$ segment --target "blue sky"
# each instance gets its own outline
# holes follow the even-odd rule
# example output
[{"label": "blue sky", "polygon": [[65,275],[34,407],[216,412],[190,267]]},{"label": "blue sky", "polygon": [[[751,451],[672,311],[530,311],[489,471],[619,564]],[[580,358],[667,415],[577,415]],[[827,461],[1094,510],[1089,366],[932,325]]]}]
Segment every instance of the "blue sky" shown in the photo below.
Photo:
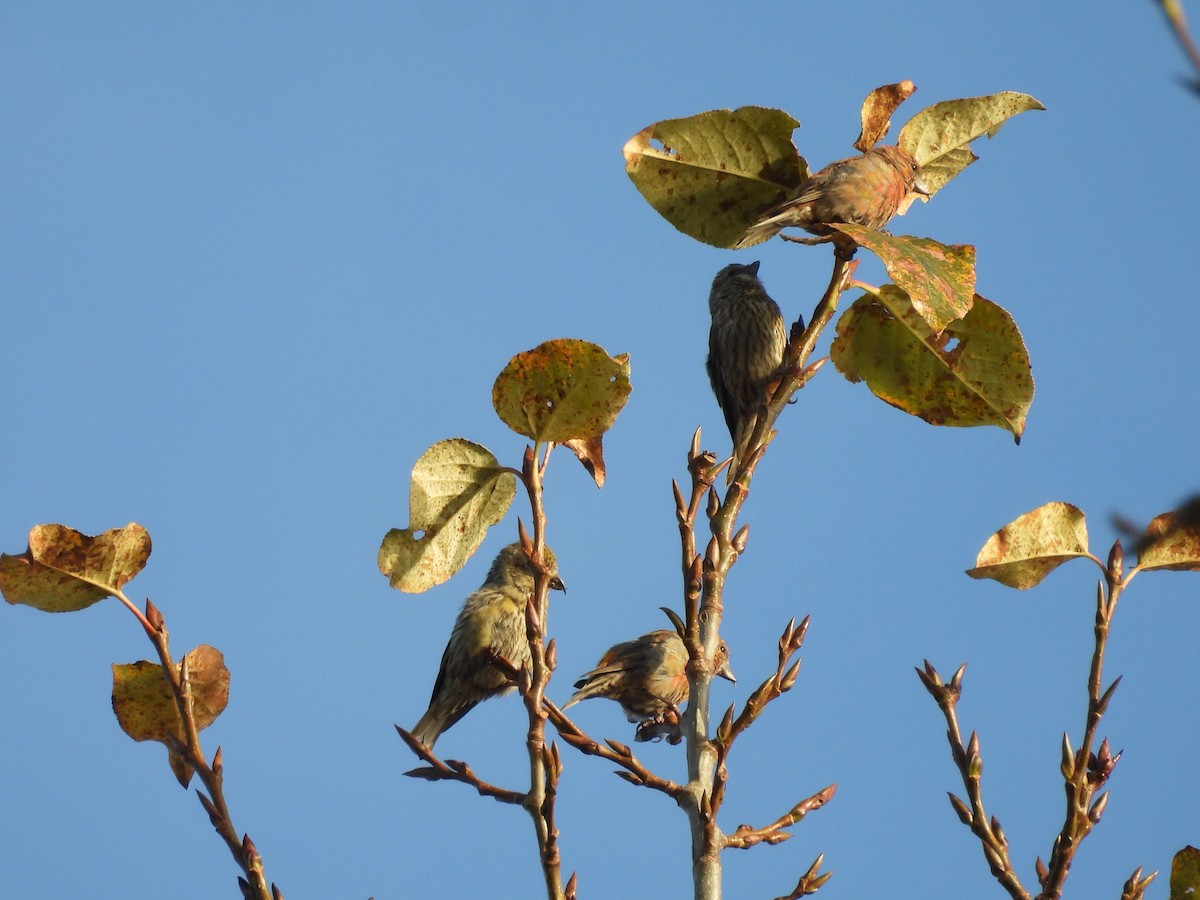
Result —
[{"label": "blue sky", "polygon": [[[962,575],[993,530],[1047,500],[1068,500],[1088,512],[1094,553],[1106,553],[1114,511],[1145,521],[1197,489],[1196,180],[1200,103],[1177,84],[1187,65],[1150,2],[1088,9],[1029,2],[971,6],[931,0],[866,8],[794,3],[593,6],[357,4],[9,4],[0,14],[0,286],[6,310],[0,368],[8,412],[0,549],[20,553],[32,524],[60,521],[92,534],[136,520],[150,530],[156,550],[129,592],[162,608],[178,654],[202,642],[220,647],[233,674],[230,708],[203,737],[209,751],[223,745],[229,803],[288,898],[538,897],[542,886],[528,818],[464,789],[402,778],[415,761],[393,732],[423,712],[456,607],[516,528],[511,514],[460,577],[417,598],[391,591],[374,562],[384,532],[407,524],[408,469],[425,448],[444,437],[467,436],[517,466],[524,445],[491,411],[491,382],[510,357],[551,337],[581,337],[632,357],[633,395],[606,442],[609,482],[599,492],[566,454],[553,458],[548,483],[549,534],[570,591],[551,610],[561,669],[549,692],[559,700],[608,645],[664,625],[658,606],[681,604],[671,489],[695,426],[716,451],[729,440],[704,376],[709,282],[726,262],[762,260],[761,277],[790,318],[810,312],[828,277],[828,250],[771,243],[735,254],[681,236],[643,202],[622,171],[621,145],[651,121],[746,103],[783,108],[803,122],[795,141],[814,167],[850,153],[865,93],[907,77],[920,87],[894,121],[939,100],[1019,89],[1046,104],[975,147],[982,161],[892,229],[978,247],[979,292],[1012,312],[1030,348],[1038,390],[1020,448],[1000,429],[935,429],[886,406],[827,367],[786,412],[744,512],[752,538],[728,585],[726,636],[740,683],[715,685],[718,705],[741,700],[772,669],[776,636],[791,616],[813,615],[798,686],[736,745],[723,827],[767,822],[827,783],[840,791],[784,845],[725,855],[727,896],[783,895],[819,852],[836,875],[820,897],[1001,897],[973,840],[944,799],[957,785],[937,711],[911,672],[926,657],[947,672],[969,660],[962,723],[981,732],[988,808],[1001,819],[1026,887],[1062,822],[1059,739],[1082,731],[1095,570],[1079,561],[1023,594]],[[4,815],[0,828],[0,888],[9,897],[205,898],[235,895],[234,866],[196,801],[174,784],[162,747],[129,743],[110,712],[110,665],[153,654],[131,616],[111,600],[67,617],[9,607],[1,627]],[[1118,610],[1106,673],[1125,676],[1102,728],[1122,757],[1105,818],[1075,860],[1067,896],[1115,896],[1134,867],[1168,870],[1173,851],[1196,839],[1195,639],[1200,621],[1195,576],[1166,572],[1136,580]],[[606,764],[567,751],[559,813],[565,868],[579,870],[581,897],[688,896],[687,822],[666,799],[618,781]],[[437,748],[498,783],[519,788],[525,771],[521,704],[511,697],[478,707]],[[615,704],[580,705],[577,720],[596,736],[632,737]],[[682,748],[651,744],[641,758],[667,777],[683,778]],[[883,270],[866,258],[858,277],[879,283]]]}]

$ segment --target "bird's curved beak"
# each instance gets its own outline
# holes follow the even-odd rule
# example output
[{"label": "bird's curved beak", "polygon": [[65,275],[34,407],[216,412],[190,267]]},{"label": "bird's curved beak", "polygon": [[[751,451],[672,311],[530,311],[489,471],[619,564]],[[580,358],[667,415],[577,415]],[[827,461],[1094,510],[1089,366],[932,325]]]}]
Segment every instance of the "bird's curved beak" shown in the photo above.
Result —
[{"label": "bird's curved beak", "polygon": [[559,577],[555,576],[550,579],[549,584],[549,589],[566,592],[566,588],[564,582]]},{"label": "bird's curved beak", "polygon": [[736,679],[728,662],[728,660],[716,670],[714,674],[723,678],[733,683],[736,683]]},{"label": "bird's curved beak", "polygon": [[930,196],[931,192],[921,177],[918,176],[914,181],[913,188],[913,192],[927,197]]}]

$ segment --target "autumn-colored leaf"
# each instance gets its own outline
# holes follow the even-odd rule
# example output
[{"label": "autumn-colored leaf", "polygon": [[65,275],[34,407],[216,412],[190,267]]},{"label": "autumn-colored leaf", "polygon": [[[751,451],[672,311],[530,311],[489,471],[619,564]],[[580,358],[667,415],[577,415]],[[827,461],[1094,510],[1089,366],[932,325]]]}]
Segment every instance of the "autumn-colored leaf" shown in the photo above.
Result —
[{"label": "autumn-colored leaf", "polygon": [[872,392],[885,402],[935,425],[961,427],[993,425],[1009,430],[1018,440],[1023,432],[1034,389],[1028,354],[1016,325],[1007,311],[978,295],[966,316],[935,335],[916,312],[903,291],[891,284],[860,297],[840,318],[830,354],[835,366],[850,382],[865,380]]},{"label": "autumn-colored leaf", "polygon": [[[172,746],[172,741],[186,745],[182,722],[171,685],[161,665],[144,660],[129,664],[113,664],[112,704],[121,729],[135,741],[157,740],[167,745],[172,769],[185,787],[191,776],[191,769]],[[228,702],[230,674],[219,650],[207,645],[201,645],[186,655],[189,693],[197,731],[205,729],[223,712]]]},{"label": "autumn-colored leaf", "polygon": [[978,555],[975,567],[966,571],[969,576],[979,579],[993,579],[1007,586],[1022,590],[1035,586],[1057,567],[1070,559],[1089,556],[1085,515],[1077,507],[1061,502],[1050,502],[1019,517],[990,537]]},{"label": "autumn-colored leaf", "polygon": [[1155,517],[1149,524],[1139,544],[1144,548],[1138,560],[1138,567],[1144,570],[1200,571],[1200,524],[1194,515],[1181,515],[1179,511],[1171,511]]},{"label": "autumn-colored leaf", "polygon": [[947,324],[966,315],[973,301],[976,278],[975,263],[975,248],[970,245],[945,245],[931,239],[909,236],[897,236],[855,225],[840,224],[831,226],[844,233],[880,258],[892,279],[908,296],[914,308],[935,333],[940,333]]},{"label": "autumn-colored leaf", "polygon": [[379,571],[389,578],[392,587],[407,593],[419,593],[444,582],[461,569],[483,541],[488,529],[503,518],[515,497],[516,479],[486,448],[461,438],[440,441],[424,452],[414,466],[411,477],[409,528],[390,530],[382,541],[378,556]]},{"label": "autumn-colored leaf", "polygon": [[684,118],[665,120],[646,127],[627,142],[623,150],[627,174],[649,204],[680,231],[707,244],[725,248],[733,247],[763,210],[786,198],[808,176],[807,167],[790,139],[799,122],[780,110],[749,106],[733,110],[715,110]]},{"label": "autumn-colored leaf", "polygon": [[603,456],[602,438],[598,435],[591,438],[564,441],[563,445],[574,453],[587,472],[592,476],[598,488],[603,487],[606,477],[606,469]]},{"label": "autumn-colored leaf", "polygon": [[608,430],[625,404],[631,389],[629,378],[630,367],[628,355],[611,357],[597,345],[577,339],[556,339],[514,356],[497,378],[493,387],[493,405],[500,419],[516,432],[537,441],[562,443],[570,440],[595,438]]},{"label": "autumn-colored leaf", "polygon": [[83,609],[106,597],[114,595],[145,566],[151,551],[150,537],[144,528],[132,523],[124,528],[110,530],[93,537],[62,525],[37,525],[30,531],[28,548],[25,553],[13,556],[0,553],[0,589],[8,603],[28,605],[47,612],[65,612]]},{"label": "autumn-colored leaf", "polygon": [[931,196],[978,158],[967,144],[983,135],[994,136],[1006,120],[1024,111],[1046,109],[1041,103],[1029,95],[1015,92],[1003,92],[984,96],[943,101],[918,112],[900,130],[897,141],[898,145],[911,152],[922,167],[922,178]]},{"label": "autumn-colored leaf", "polygon": [[853,145],[861,152],[866,152],[885,137],[891,126],[890,117],[901,104],[917,90],[916,86],[910,79],[898,83],[881,86],[870,92],[864,101],[861,111],[861,126],[860,135]]}]

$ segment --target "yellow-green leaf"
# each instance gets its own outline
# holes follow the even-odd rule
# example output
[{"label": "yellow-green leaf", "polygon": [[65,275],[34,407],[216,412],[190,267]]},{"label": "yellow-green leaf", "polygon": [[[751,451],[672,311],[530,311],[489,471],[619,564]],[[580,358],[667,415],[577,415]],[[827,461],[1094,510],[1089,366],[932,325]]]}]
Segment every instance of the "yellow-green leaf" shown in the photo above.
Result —
[{"label": "yellow-green leaf", "polygon": [[145,566],[151,551],[150,537],[144,528],[132,523],[124,528],[110,530],[93,537],[62,525],[37,525],[30,531],[28,549],[21,555],[0,554],[0,591],[9,603],[28,605],[47,612],[66,612],[82,609],[116,593]]},{"label": "yellow-green leaf", "polygon": [[1172,860],[1170,883],[1170,895],[1169,900],[1194,900],[1200,896],[1200,850],[1192,846],[1188,845],[1177,853]]},{"label": "yellow-green leaf", "polygon": [[1200,571],[1200,524],[1192,514],[1181,516],[1177,510],[1156,516],[1149,524],[1139,544],[1144,547],[1138,560],[1139,568],[1146,570]]},{"label": "yellow-green leaf", "polygon": [[482,542],[489,528],[503,518],[515,497],[516,480],[485,447],[461,438],[440,441],[425,451],[414,466],[411,477],[409,528],[390,530],[383,539],[378,556],[379,569],[389,580],[392,587],[407,593],[419,593],[444,582],[461,569]]},{"label": "yellow-green leaf", "polygon": [[853,146],[861,152],[866,152],[886,136],[891,124],[890,118],[900,104],[916,91],[916,86],[910,79],[901,82],[882,86],[870,92],[864,102],[860,113],[861,123],[860,135]]},{"label": "yellow-green leaf", "polygon": [[900,129],[897,144],[910,151],[922,167],[922,178],[931,196],[978,158],[966,145],[985,134],[992,138],[1006,120],[1024,111],[1046,109],[1041,103],[1029,95],[1016,92],[1003,92],[984,96],[943,101],[918,112]]},{"label": "yellow-green leaf", "polygon": [[873,393],[885,402],[935,425],[961,427],[993,425],[1009,430],[1018,440],[1023,432],[1034,389],[1028,354],[1015,322],[1004,309],[978,295],[966,316],[936,335],[912,308],[906,294],[894,285],[884,285],[878,292],[864,294],[840,317],[830,355],[838,370],[851,382],[865,380]]},{"label": "yellow-green leaf", "polygon": [[715,110],[685,118],[665,120],[647,127],[630,139],[623,148],[627,174],[649,204],[680,231],[700,241],[722,248],[733,247],[764,210],[786,198],[807,176],[807,166],[792,143],[791,134],[800,124],[781,110],[750,106],[732,110]]},{"label": "yellow-green leaf", "polygon": [[499,417],[514,431],[539,442],[563,442],[597,437],[609,429],[625,404],[631,389],[629,378],[630,368],[628,354],[611,357],[597,345],[577,339],[556,339],[514,356],[497,378],[493,387],[493,405]]},{"label": "yellow-green leaf", "polygon": [[1061,502],[1051,502],[1022,515],[991,536],[978,554],[975,567],[966,571],[973,578],[995,580],[1007,586],[1022,590],[1035,586],[1057,567],[1071,559],[1088,555],[1088,541],[1085,516],[1077,507]]},{"label": "yellow-green leaf", "polygon": [[[180,782],[186,787],[192,770],[172,748],[170,738],[180,743],[186,743],[176,700],[166,673],[161,665],[144,660],[129,664],[113,664],[112,704],[119,724],[124,732],[135,741],[155,740],[167,745],[172,768]],[[228,704],[230,674],[219,650],[207,645],[201,645],[186,655],[192,710],[198,732],[212,724]]]},{"label": "yellow-green leaf", "polygon": [[845,233],[857,243],[875,253],[884,264],[892,280],[907,293],[913,307],[935,333],[940,333],[947,324],[966,315],[972,304],[976,279],[975,248],[970,245],[945,245],[931,239],[909,236],[896,236],[855,225],[839,224],[832,227]]}]

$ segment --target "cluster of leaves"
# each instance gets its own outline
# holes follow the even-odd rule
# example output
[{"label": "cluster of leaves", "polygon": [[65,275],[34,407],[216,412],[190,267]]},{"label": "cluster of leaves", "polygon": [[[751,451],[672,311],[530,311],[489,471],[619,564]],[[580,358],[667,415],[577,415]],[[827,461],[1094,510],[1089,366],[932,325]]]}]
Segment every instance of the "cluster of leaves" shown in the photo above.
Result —
[{"label": "cluster of leaves", "polygon": [[[881,258],[893,283],[877,287],[856,282],[864,292],[840,318],[830,356],[841,373],[851,382],[864,381],[881,400],[933,424],[951,426],[997,425],[1021,439],[1034,388],[1028,353],[1014,320],[1004,308],[975,293],[975,249],[924,238],[894,236],[853,225],[837,225],[836,230]],[[649,204],[681,232],[717,247],[732,248],[765,211],[798,192],[810,169],[790,138],[799,121],[781,110],[744,106],[658,122],[637,133],[624,147],[627,174]],[[981,136],[994,136],[1006,120],[1019,113],[1044,107],[1025,93],[1004,92],[987,96],[940,102],[917,113],[900,130],[897,143],[916,157],[931,197],[978,159],[969,144]],[[890,131],[891,115],[916,89],[910,81],[875,88],[864,101],[856,148],[866,152]]]}]

